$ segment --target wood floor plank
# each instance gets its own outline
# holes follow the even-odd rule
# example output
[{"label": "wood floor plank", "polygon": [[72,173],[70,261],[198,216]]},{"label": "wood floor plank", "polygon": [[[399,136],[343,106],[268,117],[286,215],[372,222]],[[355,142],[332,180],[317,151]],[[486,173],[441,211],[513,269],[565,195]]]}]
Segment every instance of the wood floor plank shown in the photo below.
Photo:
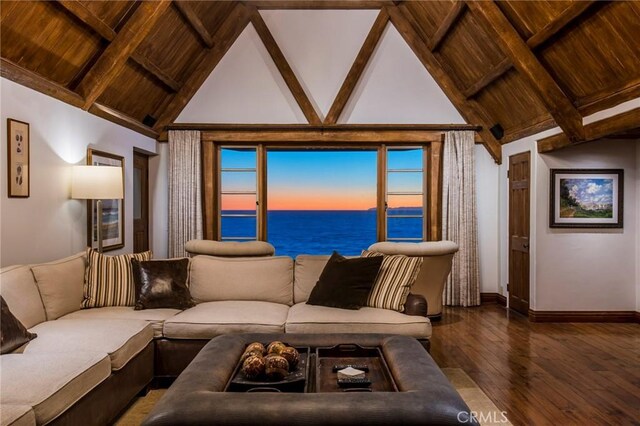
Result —
[{"label": "wood floor plank", "polygon": [[462,368],[507,416],[514,425],[567,425],[582,424],[605,425],[640,425],[640,324],[530,323],[526,317],[509,311],[502,306],[493,304],[474,308],[446,308],[441,322],[434,322],[431,354],[440,367]]}]

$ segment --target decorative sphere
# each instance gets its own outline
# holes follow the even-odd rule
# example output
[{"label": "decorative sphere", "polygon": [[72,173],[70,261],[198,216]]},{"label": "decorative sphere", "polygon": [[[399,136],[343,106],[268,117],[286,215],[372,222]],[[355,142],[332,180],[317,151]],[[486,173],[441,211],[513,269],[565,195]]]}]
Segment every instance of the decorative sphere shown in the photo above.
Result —
[{"label": "decorative sphere", "polygon": [[266,365],[265,360],[262,356],[252,355],[244,360],[241,370],[247,379],[254,379],[265,373],[265,369]]},{"label": "decorative sphere", "polygon": [[266,375],[269,380],[278,381],[283,379],[288,374],[289,370],[289,366],[288,362],[284,357],[277,355],[270,355],[264,358],[265,366],[265,371]]},{"label": "decorative sphere", "polygon": [[254,350],[248,350],[247,348],[243,354],[240,359],[241,363],[244,363],[245,360],[251,356],[256,356],[263,357],[263,353],[261,351],[253,349]]},{"label": "decorative sphere", "polygon": [[286,348],[285,344],[279,341],[274,341],[269,344],[267,348],[267,353],[270,354],[278,354],[278,355]]},{"label": "decorative sphere", "polygon": [[262,353],[260,354],[265,354],[266,350],[263,344],[258,342],[254,342],[250,344],[249,344],[245,350],[245,352],[254,351]]},{"label": "decorative sphere", "polygon": [[295,368],[298,364],[300,360],[300,356],[298,352],[295,348],[291,347],[285,347],[287,348],[283,349],[280,355],[288,361],[290,369],[291,370],[295,369]]}]

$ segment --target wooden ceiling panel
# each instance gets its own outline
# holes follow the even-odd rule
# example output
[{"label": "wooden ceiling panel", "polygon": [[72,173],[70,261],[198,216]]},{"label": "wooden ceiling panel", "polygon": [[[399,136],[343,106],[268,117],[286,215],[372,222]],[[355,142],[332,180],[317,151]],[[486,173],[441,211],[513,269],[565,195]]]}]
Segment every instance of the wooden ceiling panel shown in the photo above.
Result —
[{"label": "wooden ceiling panel", "polygon": [[67,88],[103,48],[102,39],[91,30],[79,25],[60,7],[48,2],[3,2],[2,6],[3,12],[0,27],[1,38],[0,43],[0,52],[1,56],[28,70],[32,71]]},{"label": "wooden ceiling panel", "polygon": [[523,38],[526,40],[538,32],[564,11],[567,7],[571,5],[572,1],[547,0],[525,1],[517,1],[512,0],[508,1],[499,1],[497,4],[505,15]]},{"label": "wooden ceiling panel", "polygon": [[435,34],[448,13],[454,5],[454,2],[450,1],[409,1],[403,3],[410,12],[421,27],[422,31],[430,38]]},{"label": "wooden ceiling panel", "polygon": [[482,92],[476,98],[477,102],[483,107],[492,118],[504,128],[506,133],[530,126],[545,119],[549,118],[549,113],[537,96],[516,71],[512,69],[504,75],[504,77]]},{"label": "wooden ceiling panel", "polygon": [[640,6],[633,2],[612,2],[593,13],[585,15],[585,19],[578,22],[572,30],[566,32],[553,43],[546,46],[539,54],[540,59],[559,83],[579,105],[580,100],[606,89],[613,91],[624,86],[640,77],[640,46],[638,42],[640,35]]},{"label": "wooden ceiling panel", "polygon": [[226,18],[237,4],[235,1],[205,2],[201,1],[189,1],[187,2],[200,18],[205,27],[209,32],[211,34],[215,34]]},{"label": "wooden ceiling panel", "polygon": [[493,39],[486,34],[471,13],[464,13],[457,24],[451,30],[438,51],[440,57],[449,64],[456,74],[456,78],[465,89],[483,77],[489,68],[496,66],[506,57]]},{"label": "wooden ceiling panel", "polygon": [[120,25],[131,9],[135,2],[131,1],[106,1],[84,0],[78,2],[86,7],[88,11],[95,15],[111,28],[117,30]]},{"label": "wooden ceiling panel", "polygon": [[147,59],[177,82],[183,82],[193,71],[204,55],[205,50],[197,34],[185,20],[175,7],[170,7],[158,21],[147,37],[136,50],[136,54]]},{"label": "wooden ceiling panel", "polygon": [[105,105],[123,113],[141,122],[142,122],[147,115],[157,117],[157,112],[160,107],[171,93],[171,92],[154,77],[133,61],[129,61],[110,85],[98,99],[98,103]]}]

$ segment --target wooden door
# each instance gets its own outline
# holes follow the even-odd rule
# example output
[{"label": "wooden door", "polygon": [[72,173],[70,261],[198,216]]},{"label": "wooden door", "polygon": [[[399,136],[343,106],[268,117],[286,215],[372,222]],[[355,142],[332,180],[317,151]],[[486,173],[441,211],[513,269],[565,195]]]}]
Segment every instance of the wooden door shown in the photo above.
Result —
[{"label": "wooden door", "polygon": [[142,252],[149,249],[149,196],[148,173],[148,156],[134,151],[133,184],[133,204],[134,208],[133,219],[133,228],[134,252]]},{"label": "wooden door", "polygon": [[509,157],[509,287],[509,308],[528,316],[530,295],[530,287],[529,283],[530,271],[529,243],[530,233],[530,151],[514,155]]}]

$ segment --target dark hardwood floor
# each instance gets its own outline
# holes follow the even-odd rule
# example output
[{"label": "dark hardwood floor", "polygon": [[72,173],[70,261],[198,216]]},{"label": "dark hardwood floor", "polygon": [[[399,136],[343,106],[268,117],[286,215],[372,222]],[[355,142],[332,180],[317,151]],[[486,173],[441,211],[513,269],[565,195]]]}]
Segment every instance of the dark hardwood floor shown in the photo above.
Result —
[{"label": "dark hardwood floor", "polygon": [[495,403],[499,409],[506,411],[508,419],[515,425],[640,425],[640,324],[550,323],[531,323],[522,315],[510,312],[500,305],[492,304],[474,308],[446,308],[442,320],[434,323],[431,354],[441,368],[450,367],[463,369]]}]

